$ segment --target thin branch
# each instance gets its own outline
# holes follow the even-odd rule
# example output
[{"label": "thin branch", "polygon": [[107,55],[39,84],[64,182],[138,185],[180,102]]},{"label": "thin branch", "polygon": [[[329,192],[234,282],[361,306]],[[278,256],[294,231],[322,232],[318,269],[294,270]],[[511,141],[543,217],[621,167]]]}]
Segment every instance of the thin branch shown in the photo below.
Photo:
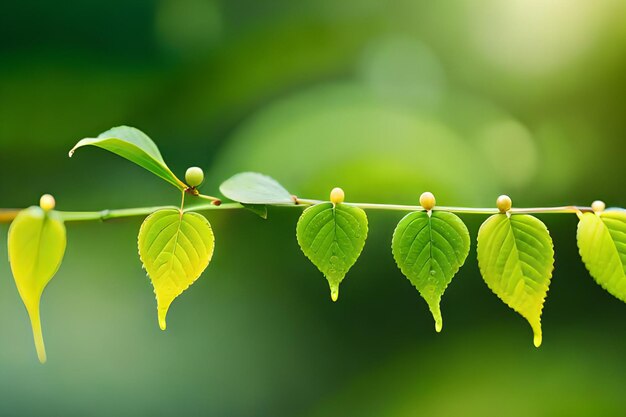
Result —
[{"label": "thin branch", "polygon": [[[112,219],[131,217],[146,216],[160,209],[179,209],[175,206],[155,206],[147,207],[93,211],[58,211],[65,222],[98,221],[104,221]],[[533,214],[566,213],[578,214],[582,212],[592,212],[592,207],[572,206],[561,206],[559,207],[513,208],[508,212],[512,214]],[[416,205],[381,204],[375,203],[351,203],[347,202],[343,204],[368,210],[416,211],[424,211],[423,207]],[[199,211],[243,209],[242,205],[238,203],[228,203],[217,205],[213,202],[194,205],[185,208],[184,212]],[[496,208],[482,208],[435,206],[433,210],[445,211],[457,213],[480,214],[496,214],[500,211]],[[19,213],[21,209],[0,209],[0,223],[10,223]],[[319,204],[325,202],[320,200],[304,199],[297,198],[294,205],[284,204],[274,206],[298,207]]]},{"label": "thin branch", "polygon": [[[527,214],[568,213],[591,212],[593,211],[591,207],[573,206],[561,206],[559,207],[523,208],[514,208],[510,209],[510,214]],[[424,207],[417,205],[403,205],[389,204],[367,203],[354,203],[346,202],[342,203],[349,206],[358,207],[367,210],[386,210],[409,211],[424,211]],[[464,207],[442,206],[435,206],[433,210],[445,211],[457,213],[482,214],[496,214],[500,212],[497,208],[478,208]],[[325,201],[305,199],[296,198],[297,204],[306,205],[311,205],[323,203]]]},{"label": "thin branch", "polygon": [[17,215],[21,210],[19,209],[0,209],[0,223],[10,223]]}]

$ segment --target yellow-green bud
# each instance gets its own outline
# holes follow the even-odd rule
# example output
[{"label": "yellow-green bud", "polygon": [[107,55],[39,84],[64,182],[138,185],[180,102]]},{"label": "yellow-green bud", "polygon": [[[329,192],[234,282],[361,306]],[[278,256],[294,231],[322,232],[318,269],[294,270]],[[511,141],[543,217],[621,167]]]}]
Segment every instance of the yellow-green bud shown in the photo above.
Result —
[{"label": "yellow-green bud", "polygon": [[188,185],[192,187],[197,187],[203,183],[204,179],[204,174],[202,169],[198,167],[191,167],[186,170],[185,179]]},{"label": "yellow-green bud", "polygon": [[55,200],[53,196],[49,194],[45,194],[40,197],[40,200],[39,204],[41,208],[45,211],[49,211],[54,209],[55,207]]},{"label": "yellow-green bud", "polygon": [[595,200],[591,205],[592,210],[597,213],[604,211],[606,207],[606,205],[603,201],[599,200]]},{"label": "yellow-green bud", "polygon": [[512,206],[512,202],[511,198],[507,195],[502,195],[497,198],[496,205],[500,213],[504,213],[508,212],[511,208]]},{"label": "yellow-green bud", "polygon": [[426,192],[422,193],[419,199],[420,204],[424,209],[428,211],[432,210],[435,206],[436,205],[436,201],[434,195],[430,192]]},{"label": "yellow-green bud", "polygon": [[336,187],[331,190],[330,195],[330,201],[334,204],[338,204],[343,203],[345,198],[345,194],[343,190],[338,187]]}]

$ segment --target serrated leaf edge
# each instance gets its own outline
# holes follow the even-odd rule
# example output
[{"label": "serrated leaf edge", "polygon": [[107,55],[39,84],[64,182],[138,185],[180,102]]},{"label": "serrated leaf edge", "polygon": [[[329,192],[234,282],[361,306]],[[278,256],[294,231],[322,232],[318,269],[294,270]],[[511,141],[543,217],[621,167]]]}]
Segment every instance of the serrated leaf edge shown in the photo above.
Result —
[{"label": "serrated leaf edge", "polygon": [[[534,216],[527,214],[514,214],[519,217],[520,215],[533,217],[540,222],[550,238],[550,244],[553,252],[551,266],[548,278],[549,284],[548,284],[545,297],[541,300],[537,325],[537,329],[529,322],[534,333],[533,344],[538,348],[542,343],[542,318],[544,305],[549,293],[552,277],[555,267],[555,259],[554,244],[548,228],[541,220]],[[485,273],[480,261],[478,260],[479,269],[484,282],[492,292],[494,294],[504,303],[527,321],[529,320],[522,315],[523,314],[498,295],[489,283],[484,279]],[[480,244],[477,236],[477,255],[478,253]],[[510,220],[511,215],[507,215],[509,223],[509,227],[511,227]],[[480,234],[480,230],[489,218],[484,222],[482,223],[478,234]],[[517,244],[515,244],[516,250],[517,248]],[[489,217],[497,216],[498,214]]]},{"label": "serrated leaf edge", "polygon": [[[417,290],[421,297],[426,302],[431,313],[435,321],[435,329],[439,334],[443,327],[443,320],[440,305],[443,295],[451,283],[453,279],[465,263],[469,255],[469,249],[457,268],[453,271],[451,279],[445,286],[437,303],[437,308],[438,318],[429,302],[424,297],[419,289],[409,277],[405,274],[396,257],[393,245],[394,240],[397,232],[398,226],[404,219],[415,213],[420,213],[418,212],[411,212],[401,218],[396,226],[392,235],[391,246],[392,256],[396,265],[401,273],[416,290]],[[464,224],[465,228],[465,233],[470,243],[470,250],[471,248],[471,237],[466,225],[459,217],[452,213],[452,214]],[[428,227],[432,227],[430,223]],[[431,240],[431,245],[432,243],[432,237]]]}]

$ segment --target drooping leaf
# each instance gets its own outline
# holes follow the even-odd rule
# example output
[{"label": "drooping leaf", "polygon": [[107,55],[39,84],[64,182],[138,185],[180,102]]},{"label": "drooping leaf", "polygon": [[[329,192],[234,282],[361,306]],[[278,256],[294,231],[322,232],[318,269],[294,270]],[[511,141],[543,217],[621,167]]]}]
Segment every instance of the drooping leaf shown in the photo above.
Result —
[{"label": "drooping leaf", "polygon": [[433,211],[429,212],[414,212],[407,215],[400,221],[394,232],[392,242],[392,250],[396,263],[403,273],[418,290],[427,303],[435,321],[435,328],[437,332],[442,330],[442,320],[440,308],[440,301],[443,294],[453,277],[464,263],[470,249],[470,239],[468,229],[458,216],[448,212]]},{"label": "drooping leaf", "polygon": [[220,192],[229,199],[242,203],[253,204],[280,204],[293,205],[295,203],[290,193],[281,185],[277,181],[270,177],[262,174],[250,172],[245,172],[234,175],[220,185]]},{"label": "drooping leaf", "polygon": [[364,246],[368,231],[368,224],[366,214],[362,209],[341,204],[321,203],[308,208],[302,213],[296,228],[298,242],[303,252],[325,276],[329,284],[333,301],[336,301],[338,297],[339,285],[358,258]]},{"label": "drooping leaf", "polygon": [[211,226],[205,217],[197,213],[189,212],[182,213],[176,209],[163,209],[155,212],[146,218],[139,231],[138,244],[140,258],[152,282],[156,296],[159,325],[163,331],[166,327],[166,315],[172,301],[197,280],[209,263],[214,249],[214,237]]},{"label": "drooping leaf", "polygon": [[591,213],[584,213],[581,217],[578,225],[577,240],[580,254],[588,270],[597,283],[610,293],[626,303],[626,211],[618,210],[608,210],[597,214]]},{"label": "drooping leaf", "polygon": [[40,316],[40,300],[44,289],[61,265],[66,246],[66,232],[64,224],[59,215],[55,211],[46,212],[39,207],[34,206],[20,212],[10,226],[8,238],[8,251],[11,268],[17,288],[29,315],[31,322],[35,345],[40,362],[44,363],[46,359],[45,347],[42,332]]},{"label": "drooping leaf", "polygon": [[534,343],[538,348],[542,341],[541,314],[549,286],[554,264],[554,253],[552,240],[546,227],[542,222],[533,216],[521,214],[517,215],[496,214],[487,219],[480,228],[478,235],[478,245],[477,249],[478,261],[482,276],[491,290],[510,307],[527,319],[534,332]]},{"label": "drooping leaf", "polygon": [[146,135],[138,129],[126,126],[120,126],[111,129],[101,134],[96,138],[86,138],[79,141],[69,152],[69,156],[72,157],[75,151],[79,148],[90,145],[102,148],[129,160],[151,172],[169,183],[182,190],[187,188],[186,184],[176,177],[166,164],[163,159],[155,143]]},{"label": "drooping leaf", "polygon": [[255,204],[241,203],[242,206],[248,210],[254,213],[260,217],[264,219],[268,219],[268,215],[267,206],[263,204]]}]

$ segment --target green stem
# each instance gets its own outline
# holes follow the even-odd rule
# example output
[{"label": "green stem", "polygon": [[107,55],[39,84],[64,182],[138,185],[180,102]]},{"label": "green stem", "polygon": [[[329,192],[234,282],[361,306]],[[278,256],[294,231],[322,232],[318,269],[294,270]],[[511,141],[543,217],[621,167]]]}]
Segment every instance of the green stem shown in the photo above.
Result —
[{"label": "green stem", "polygon": [[182,197],[180,207],[181,218],[182,217],[183,209],[184,209],[185,197],[186,193],[184,189],[182,192]]},{"label": "green stem", "polygon": [[199,204],[187,207],[184,211],[187,212],[208,211],[211,210],[225,210],[241,209],[245,208],[239,203],[227,203],[219,205],[215,205],[214,203],[206,203],[204,204]]},{"label": "green stem", "polygon": [[[93,211],[58,211],[65,222],[96,221],[103,221],[120,218],[146,216],[160,209],[177,209],[177,206],[154,206],[134,208]],[[563,206],[559,207],[515,208],[510,209],[510,214],[537,214],[560,213],[570,213],[577,214],[583,212],[592,212],[591,207],[571,206]],[[407,205],[364,203],[342,203],[351,206],[369,210],[416,211],[422,211],[425,209],[418,205]],[[245,207],[238,203],[225,203],[217,206],[212,202],[208,203],[198,204],[184,208],[185,212],[194,211],[223,210],[241,209]],[[434,210],[446,211],[457,213],[480,214],[496,214],[500,212],[495,208],[475,208],[463,207],[435,206]],[[19,209],[0,209],[0,223],[10,223],[20,211]],[[315,205],[325,201],[306,199],[297,199],[297,204],[291,205],[286,204],[281,206],[293,207]]]},{"label": "green stem", "polygon": [[202,194],[198,194],[197,197],[203,199],[209,200],[213,202],[214,205],[220,205],[221,203],[221,199],[211,196]]},{"label": "green stem", "polygon": [[[558,207],[524,208],[512,208],[509,213],[516,214],[528,214],[537,213],[541,214],[554,213],[568,213],[589,212],[593,211],[591,207],[573,206],[562,206]],[[425,209],[418,205],[404,205],[388,204],[366,203],[351,203],[347,202],[343,204],[368,210],[384,210],[407,211],[424,211]],[[500,212],[497,208],[475,208],[465,207],[443,206],[435,206],[433,210],[445,211],[457,213],[482,214],[496,214]],[[297,198],[297,203],[301,205],[311,205],[323,203],[324,201],[319,200],[301,199]]]},{"label": "green stem", "polygon": [[[173,206],[154,206],[152,207],[146,207],[123,209],[106,210],[86,212],[78,212],[58,211],[65,222],[84,221],[103,221],[120,218],[146,216],[156,211],[163,209],[179,209],[179,207]],[[244,208],[238,203],[231,203],[218,206],[211,204],[205,204],[188,207],[183,211],[203,211],[219,209],[233,209]],[[0,221],[4,219],[0,218]]]}]

